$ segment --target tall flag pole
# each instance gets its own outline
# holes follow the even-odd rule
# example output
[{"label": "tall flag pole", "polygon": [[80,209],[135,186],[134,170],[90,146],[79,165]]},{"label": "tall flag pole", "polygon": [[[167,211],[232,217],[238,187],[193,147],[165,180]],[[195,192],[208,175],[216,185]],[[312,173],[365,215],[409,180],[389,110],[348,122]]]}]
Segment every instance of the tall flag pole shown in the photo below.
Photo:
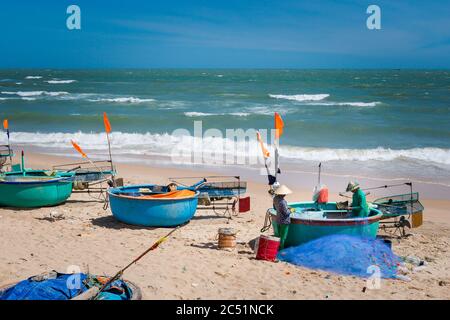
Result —
[{"label": "tall flag pole", "polygon": [[274,142],[275,150],[275,179],[280,171],[279,166],[279,153],[280,137],[281,137],[283,133],[284,123],[280,115],[276,112],[275,111],[274,118],[275,138]]},{"label": "tall flag pole", "polygon": [[9,124],[8,119],[4,119],[3,122],[3,126],[4,130],[6,130],[8,146],[8,149],[9,157],[12,164],[12,158],[10,144],[10,139]]},{"label": "tall flag pole", "polygon": [[105,130],[107,137],[109,154],[111,167],[112,178],[113,186],[115,186],[115,181],[114,168],[112,158],[111,147],[109,134],[111,133],[111,125],[110,123],[107,115],[105,111],[103,114],[103,118],[104,122]]}]

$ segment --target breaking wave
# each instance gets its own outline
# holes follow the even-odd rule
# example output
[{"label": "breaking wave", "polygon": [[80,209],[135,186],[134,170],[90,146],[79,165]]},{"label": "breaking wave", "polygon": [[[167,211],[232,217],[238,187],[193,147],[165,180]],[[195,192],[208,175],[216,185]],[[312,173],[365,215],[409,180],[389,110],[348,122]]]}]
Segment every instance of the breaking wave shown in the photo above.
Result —
[{"label": "breaking wave", "polygon": [[322,101],[326,99],[331,95],[327,94],[309,94],[287,95],[278,95],[268,94],[272,98],[290,100],[300,102],[305,102],[309,105],[324,106],[341,106],[364,107],[374,107],[382,103],[380,102],[344,102]]},{"label": "breaking wave", "polygon": [[[82,100],[90,102],[107,103],[127,103],[136,104],[157,101],[154,99],[148,98],[126,97],[115,97],[111,95],[100,94],[90,93],[71,93],[64,91],[2,91],[1,94],[9,96],[13,96],[22,97],[22,100],[27,100],[23,98],[46,98],[53,97],[59,100]],[[7,97],[1,97],[0,101],[1,100],[12,99]]]},{"label": "breaking wave", "polygon": [[320,102],[318,103],[312,103],[312,105],[325,106],[343,106],[362,107],[374,107],[383,103],[379,102]]},{"label": "breaking wave", "polygon": [[68,92],[60,91],[56,92],[40,91],[21,91],[13,92],[7,91],[3,91],[0,93],[7,95],[16,95],[22,97],[32,97],[45,95],[48,96],[57,96],[70,94]]},{"label": "breaking wave", "polygon": [[44,81],[50,84],[69,84],[77,81],[75,80],[54,80],[56,79],[52,80]]},{"label": "breaking wave", "polygon": [[280,95],[270,94],[268,95],[272,98],[279,99],[283,99],[297,101],[301,102],[308,101],[320,101],[325,99],[329,97],[331,95],[327,94],[307,94],[287,95]]},{"label": "breaking wave", "polygon": [[214,116],[223,116],[227,115],[234,116],[239,116],[244,117],[250,115],[250,113],[244,112],[240,112],[222,113],[212,113],[194,112],[185,112],[184,115],[188,117],[195,117]]},{"label": "breaking wave", "polygon": [[102,98],[92,99],[88,99],[88,101],[95,102],[104,102],[123,103],[137,103],[154,102],[155,100],[156,99],[147,98],[149,99],[144,99],[133,97],[120,97],[116,98]]},{"label": "breaking wave", "polygon": [[[241,154],[246,152],[255,155],[260,153],[259,146],[256,140],[250,139],[250,141],[234,140],[218,137],[210,137],[202,139],[186,135],[139,133],[112,132],[111,137],[112,146],[116,153],[127,154],[137,154],[144,155],[148,154],[171,155],[175,148],[188,152],[201,152],[225,154]],[[395,160],[412,161],[420,161],[445,165],[450,165],[450,149],[428,147],[424,148],[394,149],[380,147],[369,149],[345,149],[323,148],[309,148],[285,145],[280,148],[280,156],[289,160],[325,162],[330,161],[391,161]],[[51,148],[60,149],[71,149],[71,139],[79,141],[86,150],[107,150],[107,145],[104,133],[87,133],[81,132],[69,133],[11,132],[11,139],[16,144],[43,147],[47,150]],[[0,135],[0,143],[5,143],[3,135]]]}]

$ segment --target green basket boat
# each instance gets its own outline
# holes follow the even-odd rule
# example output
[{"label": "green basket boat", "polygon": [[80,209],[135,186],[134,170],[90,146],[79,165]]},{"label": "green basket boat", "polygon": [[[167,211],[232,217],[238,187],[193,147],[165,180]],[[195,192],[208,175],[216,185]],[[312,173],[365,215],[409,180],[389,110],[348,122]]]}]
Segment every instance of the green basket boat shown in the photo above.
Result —
[{"label": "green basket boat", "polygon": [[[291,221],[285,246],[296,246],[324,236],[335,234],[342,234],[359,236],[372,238],[376,237],[379,227],[379,222],[383,215],[381,211],[371,208],[368,218],[360,218],[354,217],[348,210],[338,210],[335,202],[331,202],[324,204],[318,204],[314,202],[296,202],[288,205],[296,211],[291,214]],[[272,218],[272,224],[275,231],[278,226],[276,219],[276,212],[273,208],[268,210]]]},{"label": "green basket boat", "polygon": [[74,177],[73,173],[46,175],[44,173],[26,172],[9,172],[0,176],[0,206],[20,208],[28,208],[50,206],[57,205],[66,201],[70,196],[72,192],[72,185]]}]

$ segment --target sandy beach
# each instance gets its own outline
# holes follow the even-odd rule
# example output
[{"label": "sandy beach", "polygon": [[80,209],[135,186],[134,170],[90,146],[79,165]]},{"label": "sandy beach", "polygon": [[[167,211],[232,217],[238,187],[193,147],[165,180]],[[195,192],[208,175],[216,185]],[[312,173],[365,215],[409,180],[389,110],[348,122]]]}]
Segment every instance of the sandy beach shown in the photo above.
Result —
[{"label": "sandy beach", "polygon": [[[266,210],[271,206],[271,199],[267,194],[267,186],[259,182],[249,181],[248,194],[251,198],[251,211],[228,219],[209,211],[198,211],[193,219],[174,234],[155,251],[150,253],[125,273],[124,278],[133,281],[141,287],[144,299],[409,299],[450,299],[450,220],[448,212],[450,201],[443,199],[422,199],[425,209],[423,227],[409,230],[411,236],[404,239],[392,239],[394,252],[400,256],[413,255],[427,262],[426,267],[412,269],[408,274],[412,281],[382,280],[380,290],[363,290],[366,285],[365,279],[302,268],[282,262],[274,263],[256,260],[250,243],[259,236]],[[111,275],[130,262],[160,237],[167,233],[168,229],[131,226],[115,221],[109,209],[104,210],[101,202],[86,194],[73,194],[64,205],[37,209],[19,209],[0,208],[0,284],[5,284],[53,269],[62,272],[79,269],[84,272]],[[126,183],[167,183],[167,178],[173,176],[202,176],[208,173],[198,171],[151,167],[135,164],[117,163],[117,170]],[[231,227],[238,230],[238,245],[233,251],[218,250],[216,236],[219,227]],[[27,167],[48,168],[50,164],[72,163],[74,159],[37,154],[27,154]],[[312,192],[294,185],[289,186],[295,191],[288,200],[310,199]],[[337,199],[338,195],[331,193],[330,200]]]}]

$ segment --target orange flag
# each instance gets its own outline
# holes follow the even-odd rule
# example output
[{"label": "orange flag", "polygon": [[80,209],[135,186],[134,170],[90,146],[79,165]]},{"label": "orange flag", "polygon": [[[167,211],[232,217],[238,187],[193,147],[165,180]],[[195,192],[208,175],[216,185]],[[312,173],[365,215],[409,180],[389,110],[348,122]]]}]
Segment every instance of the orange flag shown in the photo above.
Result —
[{"label": "orange flag", "polygon": [[276,112],[275,113],[275,124],[274,126],[276,131],[275,134],[275,138],[278,139],[280,138],[283,133],[284,122],[283,121],[280,115]]},{"label": "orange flag", "polygon": [[270,153],[269,152],[265,147],[263,142],[261,138],[260,132],[258,130],[257,135],[257,140],[259,141],[263,154],[265,158],[269,158],[270,157]]},{"label": "orange flag", "polygon": [[9,127],[8,120],[6,119],[4,119],[3,124],[4,129],[7,130],[8,130],[8,125]]},{"label": "orange flag", "polygon": [[78,144],[72,140],[71,141],[71,142],[73,146],[82,156],[82,157],[87,158],[87,155],[86,155]]},{"label": "orange flag", "polygon": [[111,126],[108,118],[106,112],[104,112],[103,115],[104,124],[106,133],[111,133]]}]

